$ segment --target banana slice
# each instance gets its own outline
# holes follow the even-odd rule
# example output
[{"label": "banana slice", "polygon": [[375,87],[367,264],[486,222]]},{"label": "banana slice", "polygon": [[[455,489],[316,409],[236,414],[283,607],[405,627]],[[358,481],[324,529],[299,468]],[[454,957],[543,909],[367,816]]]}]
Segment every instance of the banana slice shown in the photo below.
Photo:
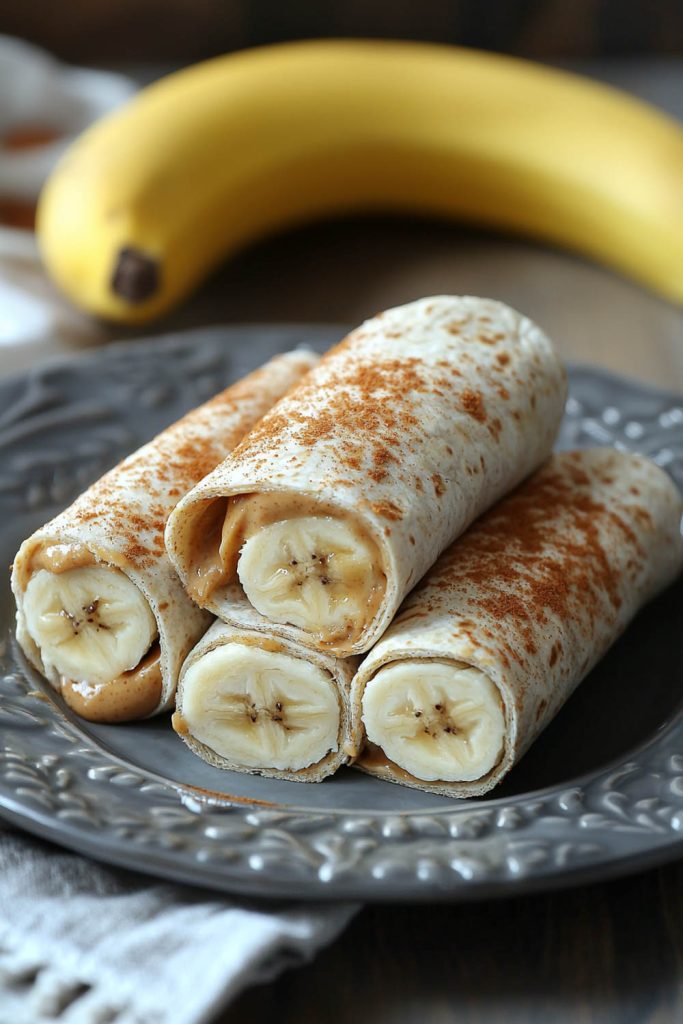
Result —
[{"label": "banana slice", "polygon": [[465,664],[443,660],[416,659],[397,662],[381,668],[366,686],[362,701],[362,717],[369,740],[381,748],[393,762],[418,779],[426,781],[473,781],[485,776],[498,762],[503,751],[505,732],[504,714],[498,689],[484,673]]},{"label": "banana slice", "polygon": [[233,763],[254,769],[267,768],[296,771],[317,763],[329,752],[338,750],[340,711],[337,693],[328,673],[316,666],[289,655],[235,643],[229,643],[215,648],[189,666],[183,679],[182,714],[189,732],[197,739]]},{"label": "banana slice", "polygon": [[25,592],[24,611],[27,630],[39,648],[45,671],[55,670],[59,675],[71,680],[102,684],[137,666],[157,636],[156,622],[145,598],[135,585],[119,570],[104,566],[86,566],[56,574],[41,569],[30,578]]},{"label": "banana slice", "polygon": [[304,516],[273,523],[258,530],[243,544],[237,565],[238,575],[247,598],[259,612],[273,621],[292,624],[328,640],[347,637],[357,632],[366,619],[373,594],[378,585],[378,573],[374,562],[372,546],[345,523],[331,516]]}]

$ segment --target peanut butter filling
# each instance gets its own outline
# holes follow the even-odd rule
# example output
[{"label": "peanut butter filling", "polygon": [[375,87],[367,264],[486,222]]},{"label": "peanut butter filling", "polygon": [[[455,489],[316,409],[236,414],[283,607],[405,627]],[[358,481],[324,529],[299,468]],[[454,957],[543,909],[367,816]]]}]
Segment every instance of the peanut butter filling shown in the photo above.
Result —
[{"label": "peanut butter filling", "polygon": [[371,773],[385,779],[389,777],[394,778],[401,782],[413,785],[426,790],[432,787],[442,786],[446,783],[442,780],[429,781],[419,778],[407,771],[388,757],[382,747],[366,740],[361,752],[357,755],[353,763],[357,767],[366,769]]},{"label": "peanut butter filling", "polygon": [[84,545],[73,543],[57,543],[38,547],[31,556],[29,567],[29,573],[42,569],[57,575],[75,569],[88,566],[96,565],[97,561],[92,554]]},{"label": "peanut butter filling", "polygon": [[[151,645],[135,667],[123,672],[104,682],[80,678],[75,679],[62,674],[60,678],[60,690],[65,703],[80,716],[92,722],[113,723],[145,718],[157,709],[163,692],[159,642],[153,638]],[[120,575],[120,570],[98,561],[86,546],[77,542],[51,543],[39,543],[26,562],[26,586],[37,573],[47,573],[59,577],[83,569],[88,570],[94,567]],[[76,617],[63,611],[72,624],[74,635],[78,634],[84,622],[91,624],[96,620],[99,601],[95,600]],[[108,631],[110,627],[104,621],[99,627]]]},{"label": "peanut butter filling", "polygon": [[[370,552],[371,587],[351,578],[347,587],[348,597],[359,605],[359,612],[343,631],[321,631],[315,635],[319,642],[338,650],[351,648],[377,613],[386,589],[386,577],[379,548],[356,517],[327,502],[318,502],[304,496],[275,492],[242,495],[229,499],[216,499],[206,505],[193,524],[193,552],[187,588],[189,595],[203,607],[220,587],[239,582],[238,563],[244,545],[261,531],[278,523],[292,523],[292,527],[308,517],[326,519],[343,527],[358,538],[359,545]],[[324,573],[324,553],[320,559],[320,572]]]},{"label": "peanut butter filling", "polygon": [[220,556],[221,541],[228,503],[227,499],[217,498],[204,503],[194,514],[190,529],[189,552],[189,568],[186,589],[189,596],[201,607],[205,607],[206,603],[217,589],[229,582],[229,576]]},{"label": "peanut butter filling", "polygon": [[80,682],[61,678],[61,694],[66,704],[81,717],[92,722],[113,724],[143,718],[153,713],[160,703],[163,688],[161,674],[159,645],[155,644],[135,668],[118,676],[106,684],[92,684],[86,681]]},{"label": "peanut butter filling", "polygon": [[381,747],[367,740],[362,750],[355,760],[355,764],[359,767],[392,776],[405,782],[414,783],[422,787],[426,787],[431,784],[417,778],[389,759]]}]

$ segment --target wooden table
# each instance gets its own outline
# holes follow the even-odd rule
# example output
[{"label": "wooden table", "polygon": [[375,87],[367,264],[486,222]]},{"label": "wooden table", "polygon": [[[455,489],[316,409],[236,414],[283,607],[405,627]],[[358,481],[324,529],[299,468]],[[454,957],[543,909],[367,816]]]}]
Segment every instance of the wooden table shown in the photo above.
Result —
[{"label": "wooden table", "polygon": [[[220,1024],[307,1024],[355,1020],[361,1015],[378,1024],[546,1024],[673,1024],[683,1020],[683,864],[622,880],[571,891],[491,903],[458,906],[372,907],[364,909],[337,943],[304,968],[287,973],[273,983],[247,992],[220,1019]],[[369,220],[315,226],[261,244],[223,268],[203,291],[171,318],[150,328],[148,333],[217,322],[266,321],[354,323],[380,309],[427,294],[470,293],[502,298],[533,317],[554,337],[566,359],[597,364],[645,381],[683,391],[683,313],[625,280],[571,256],[523,242],[422,221]],[[683,118],[683,66],[679,63],[596,65],[591,71],[651,98]]]},{"label": "wooden table", "polygon": [[346,1024],[359,1018],[379,1024],[678,1024],[683,1018],[683,864],[615,882],[541,896],[461,906],[373,907],[364,909],[339,940],[308,966],[287,973],[273,983],[246,991],[216,1024]]}]

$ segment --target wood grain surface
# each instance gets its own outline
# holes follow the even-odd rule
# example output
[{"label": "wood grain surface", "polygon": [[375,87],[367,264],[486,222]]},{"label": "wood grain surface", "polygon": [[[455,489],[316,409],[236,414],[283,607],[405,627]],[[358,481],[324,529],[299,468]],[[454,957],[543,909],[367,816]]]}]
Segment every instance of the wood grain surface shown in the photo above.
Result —
[{"label": "wood grain surface", "polygon": [[569,254],[529,242],[466,230],[455,225],[417,220],[361,219],[313,226],[262,243],[251,248],[222,269],[198,297],[171,317],[165,327],[190,326],[200,322],[334,322],[354,324],[384,308],[430,294],[471,294],[500,298],[535,319],[552,337],[566,360],[599,365],[665,387],[683,389],[683,312],[622,277]]},{"label": "wood grain surface", "polygon": [[395,0],[391,4],[380,0],[286,0],[149,0],[62,0],[57,5],[40,0],[0,0],[0,31],[29,37],[72,61],[91,63],[119,59],[154,60],[198,60],[230,49],[298,38],[328,36],[405,38],[455,43],[540,58],[616,54],[683,53],[683,11],[678,0],[484,0]]},{"label": "wood grain surface", "polygon": [[378,1024],[605,1024],[679,1024],[683,1018],[683,865],[677,865],[605,884],[532,897],[457,906],[375,907],[363,909],[342,937],[311,964],[289,972],[274,983],[246,991],[216,1024],[341,1024],[361,1019]]}]

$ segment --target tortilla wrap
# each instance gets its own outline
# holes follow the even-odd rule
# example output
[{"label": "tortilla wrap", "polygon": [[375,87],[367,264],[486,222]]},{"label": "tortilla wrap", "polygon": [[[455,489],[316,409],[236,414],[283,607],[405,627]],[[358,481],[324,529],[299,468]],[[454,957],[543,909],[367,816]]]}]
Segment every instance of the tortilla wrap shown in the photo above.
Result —
[{"label": "tortilla wrap", "polygon": [[166,519],[179,498],[227,455],[250,428],[318,359],[309,352],[295,352],[277,357],[172,425],[93,484],[67,509],[24,541],[14,561],[11,580],[17,606],[17,638],[28,659],[79,714],[92,720],[113,722],[148,716],[168,708],[173,701],[179,669],[187,653],[211,623],[211,616],[189,600],[166,554],[162,540]]},{"label": "tortilla wrap", "polygon": [[486,299],[440,296],[393,309],[367,322],[330,351],[307,378],[271,410],[222,464],[179,502],[168,522],[165,541],[172,561],[192,598],[226,622],[234,622],[232,608],[249,602],[269,620],[268,631],[341,656],[367,652],[389,625],[401,601],[440,554],[483,511],[537,467],[550,453],[564,408],[566,374],[549,340],[532,322],[501,303]]},{"label": "tortilla wrap", "polygon": [[556,454],[536,475],[496,506],[444,553],[418,587],[409,595],[394,622],[363,663],[352,684],[351,704],[356,728],[365,728],[368,740],[357,766],[382,779],[454,797],[481,796],[500,782],[645,603],[673,581],[683,566],[680,493],[665,472],[643,457],[605,449]]},{"label": "tortilla wrap", "polygon": [[358,747],[352,736],[349,703],[350,684],[359,661],[355,658],[340,659],[328,653],[315,651],[293,640],[268,635],[258,613],[248,605],[238,611],[242,626],[227,625],[217,620],[186,658],[180,674],[173,727],[194,753],[215,767],[294,781],[319,782],[354,757]]}]

